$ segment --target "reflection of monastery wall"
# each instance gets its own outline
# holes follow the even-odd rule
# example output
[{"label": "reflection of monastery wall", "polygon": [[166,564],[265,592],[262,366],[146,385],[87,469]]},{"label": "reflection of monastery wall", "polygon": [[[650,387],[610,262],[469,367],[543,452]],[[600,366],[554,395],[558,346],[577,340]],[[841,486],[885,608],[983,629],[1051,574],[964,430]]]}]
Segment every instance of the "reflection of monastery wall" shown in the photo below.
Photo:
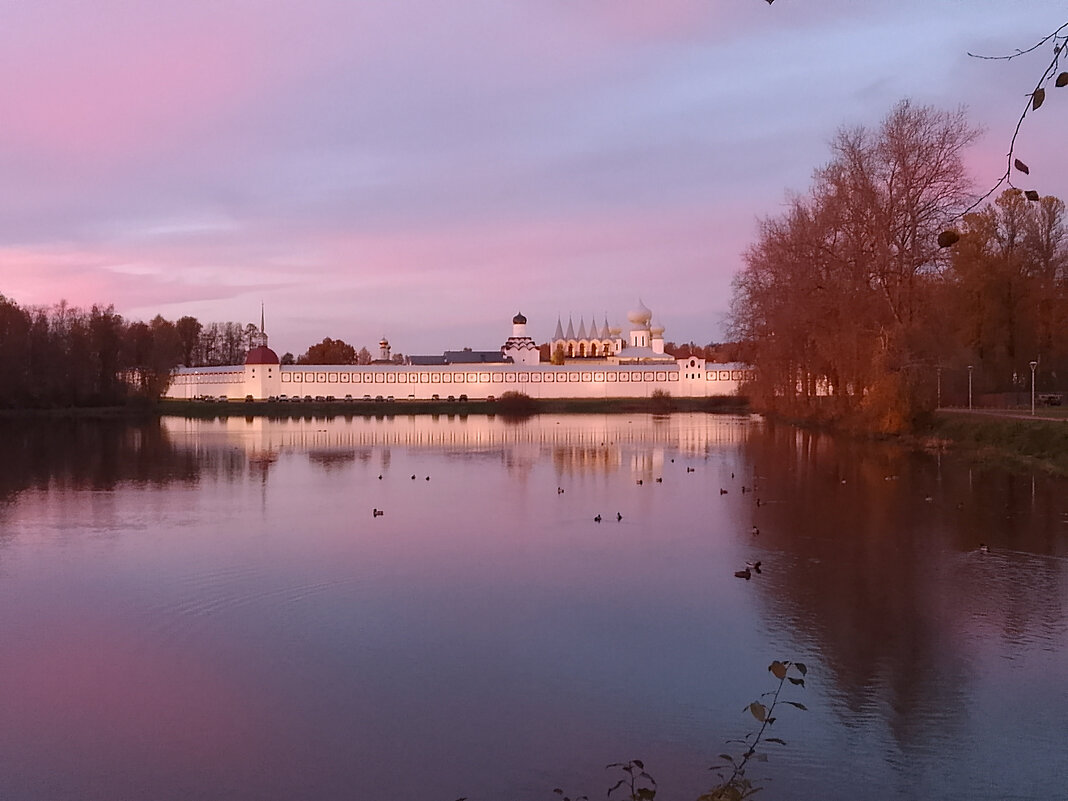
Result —
[{"label": "reflection of monastery wall", "polygon": [[205,395],[263,399],[273,396],[332,395],[339,399],[349,394],[356,398],[394,395],[396,399],[430,399],[436,394],[442,399],[465,394],[472,399],[499,396],[507,391],[520,392],[534,398],[649,398],[657,389],[678,397],[707,397],[737,394],[740,383],[750,377],[747,366],[739,364],[707,364],[701,359],[688,359],[656,365],[569,364],[556,366],[550,364],[530,365],[500,364],[424,366],[404,365],[332,366],[296,365],[252,365],[211,368],[182,368],[176,371],[167,394],[169,398],[190,399]]},{"label": "reflection of monastery wall", "polygon": [[520,422],[508,422],[492,416],[414,415],[379,417],[313,417],[273,420],[262,417],[227,417],[216,421],[170,417],[163,418],[163,425],[176,441],[187,435],[196,435],[200,449],[211,441],[226,449],[239,448],[254,456],[289,451],[350,451],[375,447],[481,450],[534,446],[575,453],[580,460],[605,447],[644,449],[659,445],[694,457],[723,447],[736,447],[744,438],[747,423],[743,417],[692,413],[670,415],[647,424],[643,414],[642,425],[633,425],[631,415],[542,415]]}]

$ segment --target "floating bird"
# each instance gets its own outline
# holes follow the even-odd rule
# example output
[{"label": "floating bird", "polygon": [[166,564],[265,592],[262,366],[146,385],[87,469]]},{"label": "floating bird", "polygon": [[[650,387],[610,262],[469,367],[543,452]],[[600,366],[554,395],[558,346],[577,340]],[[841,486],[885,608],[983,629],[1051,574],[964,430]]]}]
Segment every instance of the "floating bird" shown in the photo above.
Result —
[{"label": "floating bird", "polygon": [[620,522],[623,518],[622,514],[618,512],[617,513],[617,522]]},{"label": "floating bird", "polygon": [[636,482],[636,484],[640,486],[643,485],[643,481],[642,479],[638,479]]},{"label": "floating bird", "polygon": [[384,510],[379,510],[381,509],[374,508],[373,511],[373,517],[376,517],[384,515]]},{"label": "floating bird", "polygon": [[743,485],[741,488],[742,495],[743,493],[744,495],[747,491],[747,488]]},{"label": "floating bird", "polygon": [[731,479],[733,480],[735,477],[734,473],[732,471],[731,473]]},{"label": "floating bird", "polygon": [[759,574],[761,573],[761,567],[762,561],[758,560],[754,562],[750,561],[746,561],[746,569],[751,570]]},{"label": "floating bird", "polygon": [[720,492],[719,490],[720,495],[724,495],[728,494],[728,491],[726,489],[722,488],[720,488]]},{"label": "floating bird", "polygon": [[757,536],[761,533],[760,532],[757,526],[755,524],[752,528],[751,532],[753,536]]},{"label": "floating bird", "polygon": [[739,571],[734,572],[735,577],[744,579],[748,581],[751,577],[751,573],[748,567],[746,569]]},{"label": "floating bird", "polygon": [[674,463],[675,461],[673,457],[670,461],[672,462],[670,463]]},{"label": "floating bird", "polygon": [[430,476],[426,476],[426,481],[430,481]]},{"label": "floating bird", "polygon": [[557,493],[559,494],[563,494],[564,493],[564,489],[562,487],[558,487],[557,489]]},{"label": "floating bird", "polygon": [[416,475],[414,473],[411,477],[412,480],[414,480],[416,479]]},{"label": "floating bird", "polygon": [[761,505],[761,500],[762,499],[758,498],[756,500],[756,506],[759,508]]},{"label": "floating bird", "polygon": [[686,470],[687,473],[691,473],[695,472],[695,468],[691,467],[687,467]]},{"label": "floating bird", "polygon": [[602,517],[599,513],[594,517],[594,521],[598,523],[602,522]]},{"label": "floating bird", "polygon": [[378,477],[379,480],[382,480],[383,478],[382,474],[379,474]]},{"label": "floating bird", "polygon": [[656,483],[662,483],[662,477],[657,477],[656,479]]},{"label": "floating bird", "polygon": [[989,553],[989,547],[984,543],[980,543],[979,547],[979,551],[982,553]]}]

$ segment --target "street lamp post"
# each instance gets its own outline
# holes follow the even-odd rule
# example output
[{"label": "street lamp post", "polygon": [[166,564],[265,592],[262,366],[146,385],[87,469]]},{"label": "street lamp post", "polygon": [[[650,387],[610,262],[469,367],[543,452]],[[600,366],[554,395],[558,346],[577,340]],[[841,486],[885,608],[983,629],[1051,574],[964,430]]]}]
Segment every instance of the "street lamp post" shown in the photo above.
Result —
[{"label": "street lamp post", "polygon": [[972,383],[973,365],[967,365],[968,375],[968,407],[970,411],[973,406],[972,402],[973,398],[972,389]]},{"label": "street lamp post", "polygon": [[1031,371],[1031,415],[1035,416],[1035,373],[1038,362],[1033,360],[1029,362],[1029,364]]}]

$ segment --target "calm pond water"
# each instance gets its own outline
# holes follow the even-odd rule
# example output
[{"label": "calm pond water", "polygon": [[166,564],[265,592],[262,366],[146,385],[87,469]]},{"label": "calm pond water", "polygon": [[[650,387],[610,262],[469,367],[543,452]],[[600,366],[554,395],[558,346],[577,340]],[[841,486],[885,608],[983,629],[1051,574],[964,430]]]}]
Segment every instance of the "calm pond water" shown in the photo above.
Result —
[{"label": "calm pond water", "polygon": [[[212,421],[0,423],[0,798],[7,800],[352,799],[515,801],[555,798],[553,787],[601,798],[615,780],[606,763],[641,757],[668,801],[689,801],[711,785],[710,763],[755,726],[744,707],[774,684],[766,666],[776,657],[808,665],[808,685],[788,692],[809,709],[781,708],[766,762],[753,767],[769,799],[1068,799],[1068,617],[1068,483],[775,426],[745,416],[543,416],[519,423],[475,416]],[[732,574],[756,558],[764,570],[747,582]]]}]

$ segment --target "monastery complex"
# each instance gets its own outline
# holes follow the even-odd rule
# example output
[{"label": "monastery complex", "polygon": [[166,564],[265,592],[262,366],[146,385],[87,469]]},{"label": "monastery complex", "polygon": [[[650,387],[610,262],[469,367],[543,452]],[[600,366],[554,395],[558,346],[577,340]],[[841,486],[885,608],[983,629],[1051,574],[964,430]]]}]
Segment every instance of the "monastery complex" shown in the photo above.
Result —
[{"label": "monastery complex", "polygon": [[577,333],[570,319],[565,330],[559,318],[549,347],[559,363],[541,362],[539,347],[527,333],[527,318],[520,313],[512,319],[512,333],[498,351],[446,351],[440,356],[411,356],[400,364],[391,362],[389,341],[382,339],[378,361],[365,365],[282,365],[262,329],[254,335],[244,365],[175,369],[166,397],[177,399],[197,399],[205,396],[260,400],[284,396],[364,399],[391,396],[397,399],[442,399],[464,395],[471,399],[483,399],[517,391],[534,398],[646,398],[658,390],[676,397],[704,397],[737,395],[740,384],[752,377],[748,365],[707,363],[701,358],[676,359],[664,351],[664,328],[653,323],[651,311],[641,303],[627,314],[627,336],[621,327],[581,323]]}]

